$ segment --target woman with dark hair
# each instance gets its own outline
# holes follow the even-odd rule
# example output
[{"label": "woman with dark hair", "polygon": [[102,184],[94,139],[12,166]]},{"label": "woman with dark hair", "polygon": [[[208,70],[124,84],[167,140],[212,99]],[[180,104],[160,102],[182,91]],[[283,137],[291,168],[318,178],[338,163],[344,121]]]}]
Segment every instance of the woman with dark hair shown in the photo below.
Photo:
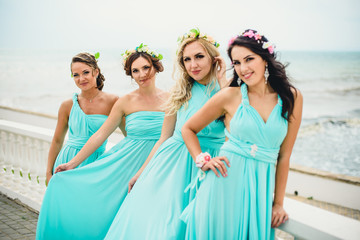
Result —
[{"label": "woman with dark hair", "polygon": [[[183,211],[182,220],[187,223],[186,239],[274,239],[274,229],[289,218],[283,208],[283,203],[291,153],[301,121],[302,109],[302,94],[290,84],[283,65],[276,60],[273,46],[266,38],[255,31],[250,29],[230,41],[228,52],[234,68],[234,75],[231,87],[224,89],[217,94],[191,118],[185,124],[182,129],[182,134],[189,151],[195,160],[199,168],[204,171],[212,170],[207,175],[202,183],[194,201]],[[224,115],[225,130],[228,141],[224,143],[220,151],[219,157],[212,157],[207,153],[202,153],[195,134],[202,129],[212,121]],[[219,177],[218,171],[225,177]]]},{"label": "woman with dark hair", "polygon": [[[161,129],[165,114],[162,107],[168,98],[168,93],[161,90],[155,86],[156,73],[164,71],[161,63],[162,55],[154,53],[146,45],[142,44],[135,49],[126,51],[123,55],[125,73],[132,77],[138,85],[138,89],[120,98],[114,105],[108,118],[98,131],[92,136],[77,155],[70,161],[57,167],[44,197],[38,221],[36,239],[103,239],[116,213],[127,194],[128,183],[142,165],[160,137]],[[123,124],[125,118],[126,126],[124,132],[125,138],[112,148],[99,157],[95,162],[79,169],[69,170],[76,167],[102,144],[115,129]]]},{"label": "woman with dark hair", "polygon": [[[81,94],[74,93],[72,98],[63,102],[59,108],[57,124],[48,155],[48,161],[46,175],[46,183],[50,182],[54,169],[59,165],[70,161],[80,150],[93,133],[95,133],[105,121],[110,113],[112,107],[118,98],[117,96],[102,91],[105,79],[97,63],[95,56],[89,53],[80,53],[72,58],[70,67],[72,76],[77,87],[81,90]],[[100,146],[77,167],[84,166],[95,161],[105,150],[106,140],[105,142]],[[69,138],[63,146],[65,135],[69,128]]]}]

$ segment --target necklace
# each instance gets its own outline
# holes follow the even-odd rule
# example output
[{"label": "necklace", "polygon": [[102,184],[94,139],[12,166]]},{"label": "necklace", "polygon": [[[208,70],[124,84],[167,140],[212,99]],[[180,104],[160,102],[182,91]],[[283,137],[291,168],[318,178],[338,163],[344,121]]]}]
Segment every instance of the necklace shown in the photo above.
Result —
[{"label": "necklace", "polygon": [[98,97],[99,92],[100,94],[100,89],[95,96],[89,99],[88,99],[84,97],[82,98],[84,98],[90,102],[91,104],[92,102],[97,95]]}]

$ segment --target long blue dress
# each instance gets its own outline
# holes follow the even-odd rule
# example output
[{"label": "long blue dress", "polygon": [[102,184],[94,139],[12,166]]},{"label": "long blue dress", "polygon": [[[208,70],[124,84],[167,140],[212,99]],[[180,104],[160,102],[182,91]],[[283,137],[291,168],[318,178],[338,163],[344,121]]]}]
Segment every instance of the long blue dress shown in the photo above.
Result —
[{"label": "long blue dress", "polygon": [[[184,193],[184,190],[195,176],[198,170],[182,139],[181,133],[181,129],[185,122],[207,102],[209,98],[219,90],[219,85],[211,93],[207,87],[195,82],[192,88],[192,96],[188,103],[187,108],[181,107],[177,114],[177,120],[173,136],[166,140],[160,147],[143,172],[120,208],[106,236],[106,239],[127,239],[152,239],[156,240],[163,239],[183,239],[185,232],[185,225],[179,218],[181,213],[193,197],[191,192]],[[219,150],[225,139],[223,122],[215,121],[198,133],[200,144],[203,152],[208,152],[213,156],[218,154]]]},{"label": "long blue dress", "polygon": [[195,198],[183,212],[182,218],[187,224],[186,239],[255,239],[274,239],[274,232],[271,226],[272,203],[275,179],[275,167],[280,147],[287,133],[287,121],[281,116],[282,102],[278,97],[278,103],[274,108],[266,123],[257,112],[249,103],[246,84],[242,84],[241,88],[242,96],[242,101],[230,123],[230,132],[225,130],[228,141],[222,146],[219,156],[226,156],[230,162],[231,167],[228,168],[228,176],[219,178],[212,172],[208,172]]},{"label": "long blue dress", "polygon": [[111,149],[99,157],[97,161],[81,168],[55,174],[51,180],[44,197],[37,225],[36,239],[82,239],[87,240],[104,238],[115,216],[127,193],[129,180],[133,177],[140,168],[150,153],[153,147],[160,137],[164,114],[163,112],[142,111],[135,112],[126,116],[126,126],[127,136]]},{"label": "long blue dress", "polygon": [[[72,98],[73,104],[69,117],[68,124],[68,139],[60,151],[58,155],[54,164],[53,171],[60,164],[66,163],[72,159],[81,149],[85,144],[90,137],[100,128],[107,118],[107,115],[94,114],[90,115],[84,113],[80,106],[78,102],[78,94],[74,93]],[[81,167],[93,162],[102,154],[104,153],[107,141],[105,141],[98,149],[77,167]]]}]

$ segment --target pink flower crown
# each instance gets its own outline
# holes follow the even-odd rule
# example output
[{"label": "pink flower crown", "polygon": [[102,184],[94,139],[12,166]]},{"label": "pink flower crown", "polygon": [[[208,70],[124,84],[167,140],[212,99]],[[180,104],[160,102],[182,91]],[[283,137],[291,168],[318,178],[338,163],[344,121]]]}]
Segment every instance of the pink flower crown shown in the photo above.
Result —
[{"label": "pink flower crown", "polygon": [[268,49],[269,53],[272,54],[274,53],[275,45],[266,40],[264,40],[264,36],[257,33],[252,30],[246,30],[245,32],[238,36],[232,37],[229,41],[228,46],[230,46],[235,40],[237,38],[242,36],[243,37],[253,38],[260,44],[262,44],[262,48],[264,49]]}]

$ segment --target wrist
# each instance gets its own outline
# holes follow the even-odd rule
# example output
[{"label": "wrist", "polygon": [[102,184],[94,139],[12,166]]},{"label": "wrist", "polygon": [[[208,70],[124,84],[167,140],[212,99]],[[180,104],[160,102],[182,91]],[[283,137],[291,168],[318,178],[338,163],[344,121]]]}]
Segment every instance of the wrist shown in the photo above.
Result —
[{"label": "wrist", "polygon": [[205,152],[206,153],[201,153],[198,155],[197,156],[195,162],[197,167],[201,169],[206,163],[210,161],[211,157],[209,153]]},{"label": "wrist", "polygon": [[69,168],[72,169],[76,168],[78,164],[77,164],[74,162],[70,161],[67,163]]},{"label": "wrist", "polygon": [[283,205],[283,201],[274,201],[273,204],[274,205],[272,206],[277,205],[282,207]]}]

